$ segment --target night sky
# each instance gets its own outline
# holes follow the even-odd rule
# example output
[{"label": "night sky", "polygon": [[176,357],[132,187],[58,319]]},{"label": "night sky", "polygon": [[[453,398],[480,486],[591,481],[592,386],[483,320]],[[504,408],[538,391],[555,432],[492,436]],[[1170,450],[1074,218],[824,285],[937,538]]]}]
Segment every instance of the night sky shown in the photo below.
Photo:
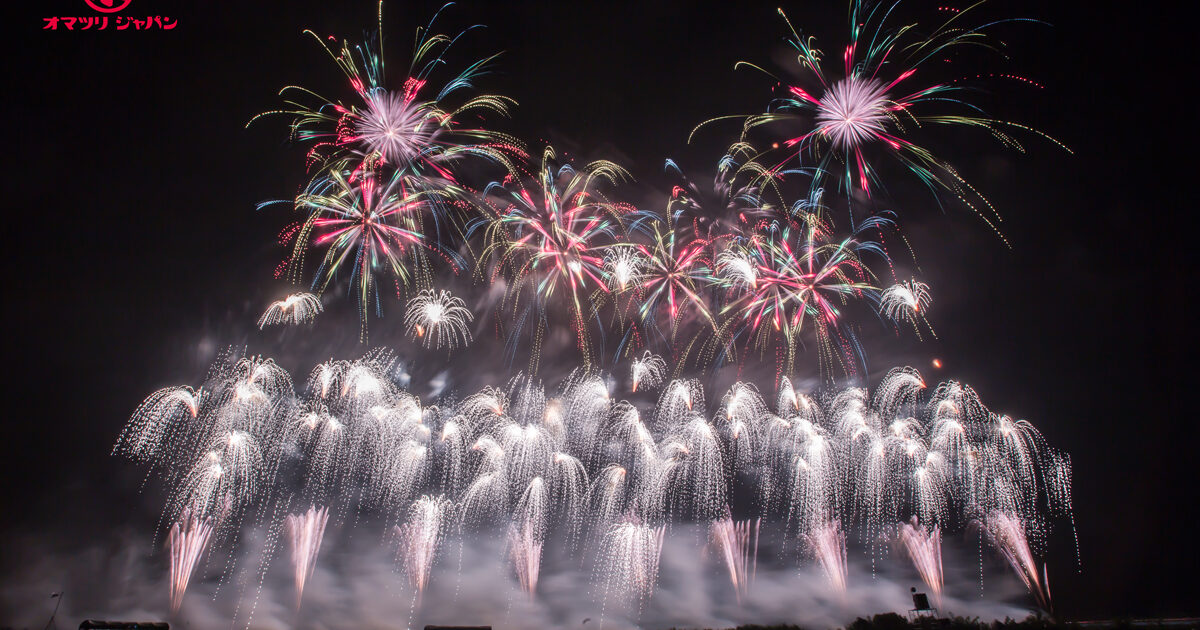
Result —
[{"label": "night sky", "polygon": [[[6,147],[7,295],[5,302],[5,493],[0,549],[34,539],[56,553],[103,540],[157,509],[137,493],[137,472],[108,455],[115,436],[144,395],[164,385],[200,380],[207,360],[198,360],[197,346],[253,343],[252,319],[282,286],[270,274],[284,254],[273,239],[289,218],[283,211],[254,211],[259,201],[291,197],[303,182],[302,151],[285,146],[282,120],[243,129],[252,115],[278,106],[277,89],[285,84],[336,86],[337,69],[301,31],[305,28],[357,38],[374,23],[374,2],[185,3],[174,0],[134,0],[127,13],[171,16],[180,24],[170,32],[42,32],[43,16],[91,13],[82,0],[47,0],[6,21],[10,142]],[[1001,85],[986,100],[990,113],[1046,130],[1074,149],[1074,156],[1031,138],[1027,156],[1005,150],[984,136],[948,137],[939,152],[964,170],[1004,214],[1009,250],[961,206],[941,210],[918,193],[901,213],[934,296],[938,341],[903,349],[931,379],[954,378],[972,384],[992,409],[1030,420],[1074,459],[1076,512],[1084,572],[1074,574],[1070,535],[1055,536],[1050,578],[1059,613],[1066,618],[1200,614],[1194,510],[1197,505],[1193,392],[1192,227],[1193,149],[1184,15],[1144,3],[993,2],[991,13],[1039,18],[1053,25],[1011,29],[1008,67],[1047,86],[1039,91]],[[490,2],[467,0],[447,14],[446,28],[486,23],[465,45],[472,56],[504,51],[482,88],[517,99],[513,120],[496,125],[537,147],[544,138],[570,153],[615,160],[633,172],[643,190],[670,186],[661,175],[664,158],[673,157],[703,177],[738,128],[715,126],[688,147],[687,134],[704,118],[759,111],[768,99],[769,83],[732,65],[742,59],[772,65],[786,32],[773,3]],[[830,51],[844,32],[844,3],[784,2],[792,21],[825,36]],[[414,26],[426,22],[437,2],[394,2],[384,9],[390,49],[403,58]],[[24,569],[10,550],[0,554],[0,587],[20,581]],[[946,362],[940,373],[927,368],[934,355]],[[1,627],[14,611],[0,610]]]}]

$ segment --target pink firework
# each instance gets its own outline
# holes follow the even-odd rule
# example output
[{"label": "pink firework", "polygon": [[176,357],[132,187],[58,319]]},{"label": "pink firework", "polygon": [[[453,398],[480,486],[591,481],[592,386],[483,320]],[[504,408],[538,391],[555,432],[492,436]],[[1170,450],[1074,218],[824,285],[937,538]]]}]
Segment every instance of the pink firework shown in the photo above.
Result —
[{"label": "pink firework", "polygon": [[189,512],[185,512],[178,521],[172,525],[168,538],[168,544],[170,551],[170,607],[172,615],[178,613],[191,578],[201,557],[207,548],[213,529],[212,523],[207,519],[202,519]]},{"label": "pink firework", "polygon": [[727,569],[739,603],[742,601],[756,572],[758,538],[760,519],[733,521],[729,515],[722,519],[713,522],[710,527],[710,542],[716,549]]},{"label": "pink firework", "polygon": [[839,521],[832,521],[819,526],[810,533],[802,536],[823,572],[831,587],[841,596],[845,595],[847,583],[847,561],[846,538]]},{"label": "pink firework", "polygon": [[1025,522],[1018,516],[1009,512],[993,511],[986,518],[983,524],[989,540],[1001,554],[1037,601],[1038,605],[1048,612],[1052,612],[1049,588],[1046,578],[1046,569],[1044,564],[1040,575],[1025,532]]},{"label": "pink firework", "polygon": [[941,546],[941,532],[938,526],[928,529],[914,517],[910,523],[902,523],[899,528],[899,539],[921,577],[934,596],[935,606],[940,608],[942,604],[943,578]]},{"label": "pink firework", "polygon": [[408,521],[402,526],[397,526],[395,530],[400,542],[399,557],[411,584],[419,596],[427,587],[437,555],[442,543],[453,504],[444,498],[425,495],[417,500],[411,507]]},{"label": "pink firework", "polygon": [[288,531],[296,592],[296,607],[299,609],[306,581],[312,576],[328,519],[328,508],[318,508],[314,506],[305,512],[298,514],[289,514],[284,522]]}]

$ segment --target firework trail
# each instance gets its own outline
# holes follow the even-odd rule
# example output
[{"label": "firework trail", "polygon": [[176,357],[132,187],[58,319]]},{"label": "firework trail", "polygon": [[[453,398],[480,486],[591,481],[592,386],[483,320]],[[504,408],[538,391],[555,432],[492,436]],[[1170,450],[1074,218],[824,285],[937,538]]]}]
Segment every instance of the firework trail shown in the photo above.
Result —
[{"label": "firework trail", "polygon": [[710,541],[716,548],[728,571],[730,579],[739,603],[743,600],[750,584],[753,580],[757,563],[757,549],[759,528],[761,519],[734,522],[730,516],[713,522],[710,526]]},{"label": "firework trail", "polygon": [[168,538],[170,553],[170,608],[173,615],[178,613],[190,580],[200,559],[207,547],[213,531],[212,523],[191,513],[186,513],[172,525]]},{"label": "firework trail", "polygon": [[940,608],[942,604],[943,579],[941,545],[941,532],[938,526],[928,529],[914,517],[911,522],[903,523],[899,525],[899,539],[922,579],[933,594],[935,607]]},{"label": "firework trail", "polygon": [[285,299],[273,302],[258,320],[258,326],[261,330],[270,325],[286,324],[297,325],[309,322],[322,312],[323,307],[318,297],[308,293],[298,293],[287,296]]},{"label": "firework trail", "polygon": [[296,606],[298,611],[306,582],[312,576],[329,516],[327,507],[318,508],[314,506],[305,512],[298,514],[289,514],[285,520],[285,526],[288,531],[296,591]]},{"label": "firework trail", "polygon": [[1049,586],[1046,580],[1046,568],[1044,564],[1040,575],[1026,535],[1026,524],[1018,515],[992,510],[985,519],[983,526],[989,540],[1001,554],[1037,601],[1039,606],[1048,613],[1053,611],[1050,597]]},{"label": "firework trail", "polygon": [[810,533],[802,536],[833,590],[843,597],[845,596],[847,580],[847,564],[846,537],[839,522],[833,521],[820,526]]},{"label": "firework trail", "polygon": [[544,526],[546,515],[546,492],[545,485],[541,477],[535,477],[530,483],[517,505],[515,511],[517,517],[510,527],[508,539],[509,550],[521,588],[532,598],[536,592],[540,572],[545,533]]},{"label": "firework trail", "polygon": [[757,220],[771,215],[770,205],[762,197],[762,180],[771,180],[773,176],[751,159],[755,151],[748,143],[736,143],[719,161],[711,186],[706,186],[690,179],[673,160],[667,160],[665,167],[668,172],[673,172],[681,179],[681,185],[675,186],[668,202],[667,218],[673,229],[681,229],[691,240],[714,242],[724,236],[740,233],[753,226]]}]

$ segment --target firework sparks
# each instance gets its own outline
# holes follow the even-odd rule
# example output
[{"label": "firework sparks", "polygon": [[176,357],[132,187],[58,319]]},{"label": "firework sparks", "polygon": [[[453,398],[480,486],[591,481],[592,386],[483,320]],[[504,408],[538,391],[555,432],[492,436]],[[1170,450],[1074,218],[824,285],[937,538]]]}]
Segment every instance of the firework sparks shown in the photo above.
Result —
[{"label": "firework sparks", "polygon": [[1044,564],[1040,575],[1026,535],[1026,525],[1020,517],[1014,514],[1000,511],[991,511],[983,522],[984,530],[987,534],[988,538],[1009,564],[1044,611],[1052,612],[1049,588],[1047,583]]},{"label": "firework sparks", "polygon": [[644,388],[649,387],[655,387],[662,382],[666,366],[665,360],[661,357],[645,351],[642,356],[631,363],[631,373],[632,391],[636,392],[640,386]]},{"label": "firework sparks", "polygon": [[289,295],[285,299],[273,302],[258,320],[258,327],[263,330],[266,326],[284,324],[299,325],[313,320],[323,309],[320,299],[315,295],[307,293],[298,293]]},{"label": "firework sparks", "polygon": [[943,579],[941,545],[941,532],[938,526],[928,529],[917,521],[916,517],[909,523],[902,523],[899,528],[899,539],[922,579],[933,594],[935,607],[940,608],[942,604]]},{"label": "firework sparks", "polygon": [[211,523],[190,513],[185,513],[180,520],[172,525],[168,538],[168,545],[170,549],[170,606],[172,614],[178,614],[191,578],[201,557],[207,548],[213,529]]},{"label": "firework sparks", "polygon": [[405,315],[405,323],[407,334],[415,339],[420,339],[426,347],[434,346],[440,349],[444,344],[450,351],[461,345],[466,346],[471,342],[471,335],[467,325],[475,318],[461,299],[451,295],[449,291],[428,289],[421,292],[409,300]]},{"label": "firework sparks", "polygon": [[296,592],[296,606],[299,610],[305,585],[314,571],[324,532],[329,517],[327,507],[318,508],[314,506],[307,511],[299,514],[288,514],[285,523],[289,536]]},{"label": "firework sparks", "polygon": [[429,582],[433,567],[444,538],[453,504],[444,497],[427,496],[420,497],[410,508],[408,521],[402,526],[396,526],[395,531],[400,542],[399,549],[399,557],[413,587],[420,594],[425,590]]},{"label": "firework sparks", "polygon": [[730,516],[713,522],[710,526],[710,541],[716,548],[727,569],[739,603],[743,600],[750,583],[753,579],[757,562],[757,548],[760,519],[734,522]]},{"label": "firework sparks", "polygon": [[823,525],[803,537],[815,557],[831,587],[840,595],[845,596],[847,580],[846,549],[846,537],[839,523],[835,521]]}]

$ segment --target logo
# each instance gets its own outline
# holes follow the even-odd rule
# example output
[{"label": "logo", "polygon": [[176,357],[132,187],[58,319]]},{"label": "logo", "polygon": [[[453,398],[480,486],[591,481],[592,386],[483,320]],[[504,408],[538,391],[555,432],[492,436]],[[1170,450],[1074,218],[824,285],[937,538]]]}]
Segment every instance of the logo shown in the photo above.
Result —
[{"label": "logo", "polygon": [[125,8],[130,4],[131,0],[99,0],[85,0],[86,4],[96,11],[104,13],[114,13],[120,11]]},{"label": "logo", "polygon": [[[93,30],[99,31],[110,30],[110,14],[116,14],[130,5],[131,0],[84,0],[86,4],[97,12],[81,17],[74,15],[44,17],[42,30],[52,30],[82,31]],[[169,31],[178,27],[178,19],[161,15],[149,15],[141,18],[130,15],[111,15],[112,30],[120,31],[131,30],[135,31],[156,30]]]}]

